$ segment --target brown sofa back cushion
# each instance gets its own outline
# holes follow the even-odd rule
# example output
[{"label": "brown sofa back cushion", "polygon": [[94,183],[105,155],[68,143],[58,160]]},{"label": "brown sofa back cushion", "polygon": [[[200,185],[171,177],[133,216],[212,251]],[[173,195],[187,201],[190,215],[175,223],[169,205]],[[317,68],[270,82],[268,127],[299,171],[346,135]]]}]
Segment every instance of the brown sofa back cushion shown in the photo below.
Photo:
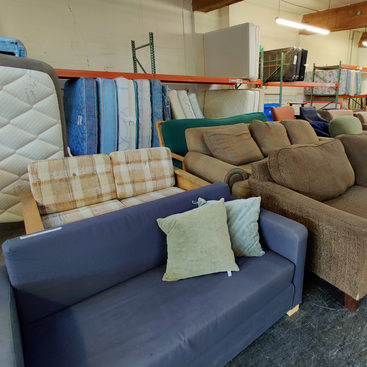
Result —
[{"label": "brown sofa back cushion", "polygon": [[272,151],[278,149],[289,146],[291,144],[287,135],[287,132],[284,126],[279,122],[265,122],[257,120],[253,120],[250,124],[249,128],[252,136],[261,150],[265,157]]},{"label": "brown sofa back cushion", "polygon": [[312,127],[309,122],[299,119],[295,119],[291,120],[284,120],[280,123],[286,128],[289,140],[290,140],[291,144],[309,144],[318,143],[319,141],[314,129]]},{"label": "brown sofa back cushion", "polygon": [[224,131],[233,133],[248,132],[248,124],[243,123],[239,123],[239,124],[204,127],[190,128],[185,130],[185,134],[188,151],[194,151],[202,153],[208,155],[212,155],[207,145],[204,140],[204,136],[203,136],[205,132],[211,132]]},{"label": "brown sofa back cushion", "polygon": [[279,184],[316,200],[321,201],[333,199],[342,194],[350,187],[354,184],[355,178],[353,169],[345,153],[342,142],[333,138],[332,140],[310,145],[295,145],[269,153],[268,165],[269,171],[274,181]]},{"label": "brown sofa back cushion", "polygon": [[367,134],[345,134],[337,136],[337,139],[341,140],[344,146],[345,151],[352,166],[354,170],[355,174],[355,180],[357,185],[363,186],[367,186],[367,167],[366,163],[367,151]]},{"label": "brown sofa back cushion", "polygon": [[263,159],[263,155],[253,139],[249,131],[233,133],[225,131],[212,131],[204,133],[204,140],[209,149],[214,157],[225,162],[235,165],[239,165]]}]

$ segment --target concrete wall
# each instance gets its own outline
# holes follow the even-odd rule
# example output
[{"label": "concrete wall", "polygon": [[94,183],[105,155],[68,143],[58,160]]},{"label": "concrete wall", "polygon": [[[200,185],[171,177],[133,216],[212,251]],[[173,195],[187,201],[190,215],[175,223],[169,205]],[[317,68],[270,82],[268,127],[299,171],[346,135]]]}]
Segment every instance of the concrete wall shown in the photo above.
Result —
[{"label": "concrete wall", "polygon": [[[196,74],[194,29],[194,23],[190,0],[31,0],[0,0],[0,36],[18,38],[26,45],[29,57],[45,61],[57,68],[83,69],[132,72],[130,40],[135,40],[137,45],[148,43],[148,31],[154,32],[157,73],[186,74]],[[139,56],[144,66],[150,70],[149,50],[141,50]]]}]

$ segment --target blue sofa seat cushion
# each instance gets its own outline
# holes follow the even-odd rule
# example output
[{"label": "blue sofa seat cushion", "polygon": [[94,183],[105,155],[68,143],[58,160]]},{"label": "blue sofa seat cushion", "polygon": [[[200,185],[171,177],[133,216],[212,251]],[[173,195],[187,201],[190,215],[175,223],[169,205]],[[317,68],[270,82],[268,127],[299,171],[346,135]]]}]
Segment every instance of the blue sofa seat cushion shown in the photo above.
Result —
[{"label": "blue sofa seat cushion", "polygon": [[[237,260],[240,270],[229,277],[223,273],[209,275],[177,282],[162,283],[164,265],[153,269],[91,297],[69,308],[24,326],[23,333],[25,352],[25,359],[28,366],[78,367],[111,366],[189,366],[195,364],[195,358],[238,327],[283,292],[288,299],[282,301],[283,313],[290,309],[294,293],[292,282],[295,267],[291,262],[268,249],[264,256],[256,258],[242,258]],[[257,327],[261,330],[261,322]]]}]

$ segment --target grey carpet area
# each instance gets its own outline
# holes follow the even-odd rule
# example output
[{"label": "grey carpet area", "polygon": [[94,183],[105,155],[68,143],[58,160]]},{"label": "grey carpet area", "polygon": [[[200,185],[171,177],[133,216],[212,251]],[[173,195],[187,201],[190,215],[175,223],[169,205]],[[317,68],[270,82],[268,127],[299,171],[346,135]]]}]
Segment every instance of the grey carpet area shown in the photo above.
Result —
[{"label": "grey carpet area", "polygon": [[[367,299],[362,300],[361,305],[357,312],[351,313],[343,307],[343,293],[314,275],[306,272],[304,288],[303,301],[298,312],[291,317],[284,316],[274,325],[242,352],[226,365],[226,367],[286,367],[290,366],[309,367],[340,367],[349,366],[358,367],[367,366]],[[6,228],[0,227],[0,244],[7,239],[24,234],[22,222]],[[3,264],[3,256],[0,250],[0,264]]]}]

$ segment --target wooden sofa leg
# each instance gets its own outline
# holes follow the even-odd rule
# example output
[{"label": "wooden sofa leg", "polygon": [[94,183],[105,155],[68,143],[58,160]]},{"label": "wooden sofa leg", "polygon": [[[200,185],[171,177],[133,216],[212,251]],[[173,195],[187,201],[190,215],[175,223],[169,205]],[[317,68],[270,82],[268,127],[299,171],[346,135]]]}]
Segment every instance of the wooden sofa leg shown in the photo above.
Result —
[{"label": "wooden sofa leg", "polygon": [[349,311],[354,312],[357,310],[360,305],[360,300],[356,300],[352,297],[345,293],[344,302],[345,307],[349,310]]},{"label": "wooden sofa leg", "polygon": [[289,317],[293,315],[297,312],[298,312],[299,308],[299,304],[297,305],[292,309],[287,312],[287,314]]}]

